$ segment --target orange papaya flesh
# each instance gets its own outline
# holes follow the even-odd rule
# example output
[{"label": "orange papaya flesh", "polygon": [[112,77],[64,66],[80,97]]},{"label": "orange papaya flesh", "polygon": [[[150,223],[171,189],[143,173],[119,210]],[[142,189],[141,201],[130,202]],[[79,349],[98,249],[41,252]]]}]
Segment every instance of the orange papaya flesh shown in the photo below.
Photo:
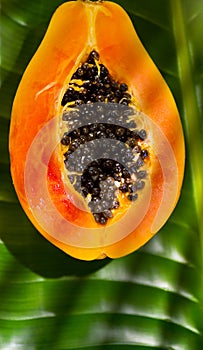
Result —
[{"label": "orange papaya flesh", "polygon": [[[126,255],[143,245],[162,227],[175,207],[180,194],[184,169],[184,142],[182,128],[178,112],[171,92],[137,36],[130,19],[121,7],[111,2],[73,1],[60,6],[54,14],[42,43],[25,71],[15,97],[12,112],[9,143],[11,162],[11,172],[15,188],[22,206],[28,216],[37,229],[52,243],[70,255],[79,259],[90,260],[107,256],[114,258]],[[80,173],[74,166],[82,164],[75,155],[83,147],[90,157],[93,148],[97,148],[107,144],[108,150],[115,149],[106,156],[100,150],[98,159],[88,158]],[[106,195],[110,195],[114,202],[98,211],[93,202],[93,196],[101,204],[101,184],[106,186]],[[87,190],[86,186],[90,178],[89,168],[97,176],[107,175],[102,181],[94,180],[94,189],[99,198],[92,194],[92,189]],[[133,173],[121,155],[126,149],[131,158],[131,165],[141,160],[142,166]],[[105,161],[110,159],[111,167],[120,166],[119,171],[113,173],[105,167]],[[118,129],[129,137],[122,140],[115,137]],[[89,116],[92,108],[94,112],[91,118],[84,120],[85,111]],[[103,138],[95,137],[95,133],[105,131]],[[144,179],[137,178],[137,172],[142,172]],[[110,187],[115,187],[112,193],[105,181],[109,180]],[[130,110],[132,115],[119,119],[123,114],[127,115]],[[120,204],[118,208],[111,208],[116,202]],[[106,129],[113,135],[107,138]],[[112,115],[119,111],[118,115],[112,120]],[[138,189],[140,183],[145,185],[143,189]],[[78,139],[81,143],[74,149]],[[132,136],[133,132],[141,135]],[[114,142],[119,144],[117,150]],[[104,113],[97,113],[103,109]],[[124,170],[126,178],[122,175]],[[92,74],[87,73],[92,70]]]}]

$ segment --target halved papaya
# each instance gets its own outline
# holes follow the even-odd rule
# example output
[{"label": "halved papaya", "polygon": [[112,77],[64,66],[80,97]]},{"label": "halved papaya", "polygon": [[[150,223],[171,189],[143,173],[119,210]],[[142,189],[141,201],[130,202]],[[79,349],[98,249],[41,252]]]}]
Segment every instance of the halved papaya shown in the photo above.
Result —
[{"label": "halved papaya", "polygon": [[20,202],[28,217],[42,235],[59,248],[75,258],[86,260],[108,257],[115,258],[129,254],[147,242],[165,223],[175,207],[179,197],[183,178],[185,153],[183,133],[178,111],[172,95],[166,83],[140,41],[129,18],[123,9],[115,3],[98,1],[94,2],[77,0],[62,4],[55,12],[42,42],[23,75],[13,103],[9,142],[12,178]]}]

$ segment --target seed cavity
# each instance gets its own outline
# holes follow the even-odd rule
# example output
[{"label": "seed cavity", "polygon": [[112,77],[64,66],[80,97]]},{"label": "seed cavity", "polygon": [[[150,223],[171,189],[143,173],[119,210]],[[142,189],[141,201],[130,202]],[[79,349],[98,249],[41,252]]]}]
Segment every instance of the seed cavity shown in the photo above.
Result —
[{"label": "seed cavity", "polygon": [[147,134],[146,130],[136,125],[134,116],[136,112],[133,98],[128,90],[128,84],[114,80],[109,71],[100,61],[98,51],[92,50],[86,61],[81,64],[71,78],[69,84],[61,102],[63,109],[62,120],[64,132],[61,141],[65,167],[68,175],[69,181],[85,200],[97,223],[104,225],[113,217],[115,210],[121,206],[118,198],[124,197],[130,202],[136,201],[140,192],[144,187],[148,175],[145,166],[149,158],[149,152],[146,146]]}]

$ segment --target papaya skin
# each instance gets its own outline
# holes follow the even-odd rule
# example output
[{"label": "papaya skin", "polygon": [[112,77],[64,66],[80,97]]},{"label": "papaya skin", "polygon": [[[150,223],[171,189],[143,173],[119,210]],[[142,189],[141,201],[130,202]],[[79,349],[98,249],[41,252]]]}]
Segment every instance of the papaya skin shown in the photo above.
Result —
[{"label": "papaya skin", "polygon": [[[58,8],[52,18],[47,31],[43,40],[28,66],[20,83],[14,100],[11,119],[9,143],[12,179],[20,202],[25,212],[33,224],[43,236],[56,246],[73,257],[84,260],[91,260],[105,257],[116,258],[127,255],[145,244],[158,231],[152,229],[157,213],[162,202],[164,189],[168,185],[165,182],[160,162],[152,153],[151,158],[152,167],[151,176],[151,198],[147,212],[141,223],[130,234],[114,243],[93,248],[83,247],[78,247],[64,243],[43,229],[30,208],[25,191],[25,168],[27,155],[33,141],[40,129],[55,116],[60,114],[60,102],[71,76],[84,58],[91,50],[96,49],[99,53],[101,61],[118,81],[123,81],[127,84],[139,107],[160,129],[168,141],[174,154],[177,167],[178,180],[176,193],[173,207],[162,213],[163,218],[161,226],[167,221],[179,198],[183,179],[185,155],[183,132],[178,111],[172,95],[166,83],[140,41],[128,16],[120,6],[111,2],[93,2],[79,0],[65,3]],[[61,165],[61,158],[57,156],[57,150],[50,160],[47,171],[47,181],[50,194],[57,209],[66,217],[68,207],[68,217],[88,227],[101,227],[94,223],[90,213],[83,212],[73,206],[65,196],[65,187]],[[36,179],[36,184],[40,185],[40,179]],[[99,228],[105,231],[104,227]]]}]

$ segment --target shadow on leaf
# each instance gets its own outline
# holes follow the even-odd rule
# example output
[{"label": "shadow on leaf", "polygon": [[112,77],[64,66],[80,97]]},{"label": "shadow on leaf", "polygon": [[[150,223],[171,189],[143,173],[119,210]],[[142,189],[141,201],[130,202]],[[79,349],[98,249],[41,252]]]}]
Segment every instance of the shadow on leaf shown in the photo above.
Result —
[{"label": "shadow on leaf", "polygon": [[[38,233],[26,217],[17,200],[16,202],[10,203],[1,203],[1,224],[3,229],[1,230],[0,237],[5,244],[7,248],[18,261],[39,275],[48,278],[59,278],[63,276],[85,276],[96,271],[109,263],[112,260],[108,258],[102,260],[86,261],[78,260],[69,256],[54,246]],[[8,177],[8,182],[10,182],[11,190],[12,193],[12,186],[11,181]]]}]

